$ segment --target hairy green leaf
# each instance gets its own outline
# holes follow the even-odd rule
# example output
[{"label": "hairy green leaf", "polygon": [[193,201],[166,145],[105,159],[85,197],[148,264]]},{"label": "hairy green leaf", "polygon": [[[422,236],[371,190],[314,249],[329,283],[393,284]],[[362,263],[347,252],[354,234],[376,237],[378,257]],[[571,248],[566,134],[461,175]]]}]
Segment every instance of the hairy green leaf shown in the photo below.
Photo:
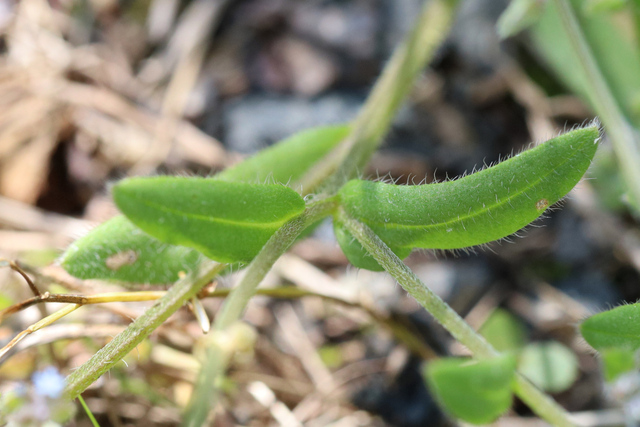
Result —
[{"label": "hairy green leaf", "polygon": [[548,392],[556,393],[564,391],[571,387],[578,375],[578,361],[576,356],[571,350],[561,343],[553,342],[536,343],[527,345],[520,355],[520,359],[518,365],[518,371],[525,376],[533,383],[541,389]]},{"label": "hairy green leaf", "polygon": [[612,382],[622,375],[632,371],[635,371],[637,367],[637,356],[635,351],[624,348],[609,348],[601,350],[601,354],[605,380],[608,382]]},{"label": "hairy green leaf", "polygon": [[349,125],[328,126],[309,129],[296,134],[262,151],[242,162],[217,174],[215,178],[228,181],[236,181],[254,183],[264,183],[271,181],[287,185],[292,184],[299,179],[324,156],[347,136],[350,130]]},{"label": "hairy green leaf", "polygon": [[287,187],[280,185],[264,185],[230,182],[209,178],[156,177],[152,178],[132,178],[121,181],[113,189],[114,200],[121,211],[137,226],[152,236],[164,242],[194,248],[212,259],[222,262],[250,261],[259,251],[275,231],[286,222],[304,211],[305,203],[299,194]]},{"label": "hairy green leaf", "polygon": [[[595,125],[567,133],[513,157],[497,165],[453,181],[415,186],[402,186],[370,181],[352,180],[339,191],[342,205],[347,214],[369,226],[386,243],[397,248],[417,248],[450,249],[463,248],[490,242],[507,236],[521,229],[543,214],[545,210],[566,195],[581,178],[587,169],[596,150],[599,131]],[[349,259],[358,267],[365,267],[357,264],[358,259]]]},{"label": "hairy green leaf", "polygon": [[180,274],[190,271],[197,265],[201,256],[198,252],[192,249],[163,243],[151,237],[135,226],[123,216],[118,216],[102,224],[83,237],[72,243],[60,259],[61,265],[72,275],[81,279],[95,279],[116,280],[124,283],[147,284],[168,284],[177,281]]},{"label": "hairy green leaf", "polygon": [[492,422],[510,408],[512,401],[512,385],[515,373],[516,359],[514,355],[505,355],[482,361],[474,361],[467,359],[455,358],[441,359],[429,363],[423,371],[429,386],[447,412],[455,417],[474,424],[486,424]]},{"label": "hairy green leaf", "polygon": [[640,303],[625,305],[592,316],[583,321],[580,327],[580,331],[585,340],[595,349],[599,351],[610,348],[626,348],[630,350],[635,350],[640,349]]}]

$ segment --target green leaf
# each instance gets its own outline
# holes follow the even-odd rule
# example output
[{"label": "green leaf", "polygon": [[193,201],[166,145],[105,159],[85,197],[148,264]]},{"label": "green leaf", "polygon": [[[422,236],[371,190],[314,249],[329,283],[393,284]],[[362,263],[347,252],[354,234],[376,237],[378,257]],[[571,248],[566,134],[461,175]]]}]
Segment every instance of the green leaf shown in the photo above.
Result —
[{"label": "green leaf", "polygon": [[599,351],[610,348],[626,348],[630,350],[636,350],[640,348],[640,304],[636,304],[624,305],[592,316],[583,321],[580,327],[580,331],[584,339],[595,349]]},{"label": "green leaf", "polygon": [[209,178],[156,177],[152,178],[132,178],[121,181],[113,189],[114,200],[121,211],[137,226],[162,242],[190,247],[217,261],[226,262],[250,261],[259,251],[275,231],[288,221],[304,211],[305,203],[298,193],[283,185],[263,185],[229,182]]},{"label": "green leaf", "polygon": [[518,371],[529,379],[533,383],[544,391],[555,393],[561,392],[571,387],[579,374],[577,356],[568,348],[559,342],[547,342],[527,345],[520,356],[518,367]]},{"label": "green leaf", "polygon": [[524,325],[514,316],[507,311],[499,308],[492,312],[488,319],[481,326],[479,332],[497,351],[501,352],[516,351],[521,349],[525,346],[527,334]]},{"label": "green leaf", "polygon": [[[339,192],[342,205],[347,214],[369,226],[387,244],[396,248],[419,248],[450,249],[470,247],[503,238],[519,230],[539,217],[549,207],[566,195],[579,181],[587,169],[596,150],[599,131],[595,125],[567,133],[513,157],[497,165],[459,179],[442,183],[411,186],[404,186],[361,180],[350,181]],[[349,259],[354,265],[365,268],[364,264],[358,264],[361,258]],[[357,252],[349,247],[342,247],[346,254]]]},{"label": "green leaf", "polygon": [[512,385],[515,373],[516,361],[515,357],[511,355],[505,355],[482,361],[474,361],[467,359],[455,358],[441,359],[429,363],[423,373],[427,380],[429,386],[445,410],[453,416],[467,422],[475,424],[486,424],[494,421],[501,415],[510,408],[512,401]]},{"label": "green leaf", "polygon": [[[598,14],[584,14],[582,0],[573,0],[572,3],[584,35],[592,50],[595,59],[619,105],[632,123],[640,124],[640,111],[633,109],[640,91],[640,57],[637,50],[610,20]],[[572,46],[570,37],[564,29],[554,1],[548,1],[542,16],[531,32],[532,43],[536,50],[564,84],[588,102],[592,102],[587,77],[583,71],[579,57]],[[597,105],[593,110],[598,111]]]},{"label": "green leaf", "polygon": [[195,268],[200,258],[198,252],[188,248],[169,245],[152,238],[135,226],[123,216],[118,216],[102,224],[83,237],[72,243],[60,259],[61,265],[72,275],[81,279],[102,279],[133,283],[166,284],[175,282],[181,273],[185,273]]},{"label": "green leaf", "polygon": [[350,126],[346,125],[320,127],[302,131],[260,152],[246,160],[216,175],[215,178],[228,181],[255,183],[264,183],[271,181],[287,185],[292,184],[300,178],[344,139],[350,131]]},{"label": "green leaf", "polygon": [[637,369],[637,365],[636,361],[637,357],[635,351],[624,348],[609,348],[601,350],[602,362],[604,370],[604,377],[607,382],[614,382],[619,376]]}]

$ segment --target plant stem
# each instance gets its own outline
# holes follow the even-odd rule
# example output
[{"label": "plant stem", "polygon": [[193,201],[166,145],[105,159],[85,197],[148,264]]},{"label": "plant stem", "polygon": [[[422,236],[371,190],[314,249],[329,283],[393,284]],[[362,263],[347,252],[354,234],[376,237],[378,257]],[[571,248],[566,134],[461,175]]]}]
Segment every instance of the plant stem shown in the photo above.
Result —
[{"label": "plant stem", "polygon": [[85,402],[81,395],[78,395],[78,399],[86,413],[89,419],[94,427],[100,427],[98,423],[93,414]]},{"label": "plant stem", "polygon": [[594,57],[581,29],[580,24],[568,0],[553,0],[573,48],[579,59],[586,76],[585,82],[588,86],[588,94],[590,103],[602,120],[610,136],[628,188],[628,198],[634,208],[640,212],[640,151],[640,136],[627,119],[615,99]]},{"label": "plant stem", "polygon": [[629,9],[632,16],[634,26],[635,44],[636,49],[640,49],[640,1],[636,0],[632,0],[629,5]]},{"label": "plant stem", "polygon": [[325,194],[331,194],[336,191],[347,181],[363,171],[372,155],[379,147],[388,131],[401,104],[411,90],[417,77],[429,62],[448,33],[453,19],[458,0],[432,0],[426,2],[412,30],[405,40],[396,50],[372,90],[366,102],[353,124],[352,131],[343,144],[337,147],[325,160],[321,162],[301,180],[302,186],[307,192],[322,186]]},{"label": "plant stem", "polygon": [[[289,221],[273,235],[249,265],[244,276],[236,288],[232,290],[215,319],[212,334],[222,334],[232,325],[240,319],[250,299],[256,292],[257,288],[278,258],[292,245],[305,228],[330,214],[336,209],[337,203],[333,198],[318,201],[308,206],[303,214]],[[216,339],[213,339],[207,351],[196,386],[186,411],[183,426],[196,427],[204,425],[216,399],[218,386],[217,381],[225,372],[233,352],[219,345]]]},{"label": "plant stem", "polygon": [[104,347],[95,354],[77,370],[68,376],[65,390],[66,395],[70,398],[75,398],[102,375],[118,362],[186,302],[195,295],[220,272],[224,269],[226,265],[207,260],[201,264],[199,270],[191,273],[186,277],[176,282],[158,302],[146,311]]},{"label": "plant stem", "polygon": [[[340,220],[349,231],[389,274],[393,276],[400,285],[446,329],[450,332],[453,337],[468,348],[476,358],[482,359],[492,358],[499,354],[487,341],[472,328],[447,304],[424,284],[388,247],[368,226],[348,216],[343,210],[339,208],[338,215]],[[538,415],[553,425],[565,427],[573,426],[569,414],[548,396],[542,392],[521,375],[517,373],[515,392]]]}]

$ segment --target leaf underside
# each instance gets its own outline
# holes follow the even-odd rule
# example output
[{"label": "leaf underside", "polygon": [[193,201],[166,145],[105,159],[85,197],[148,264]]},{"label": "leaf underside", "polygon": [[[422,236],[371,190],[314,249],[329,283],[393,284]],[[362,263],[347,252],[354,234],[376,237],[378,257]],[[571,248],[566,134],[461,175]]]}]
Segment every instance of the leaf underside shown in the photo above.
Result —
[{"label": "leaf underside", "polygon": [[88,234],[72,243],[60,259],[61,266],[70,274],[81,279],[94,279],[113,280],[128,284],[167,284],[175,282],[182,273],[186,273],[196,267],[202,255],[190,248],[166,244],[150,237],[123,216],[118,216],[98,226]]}]

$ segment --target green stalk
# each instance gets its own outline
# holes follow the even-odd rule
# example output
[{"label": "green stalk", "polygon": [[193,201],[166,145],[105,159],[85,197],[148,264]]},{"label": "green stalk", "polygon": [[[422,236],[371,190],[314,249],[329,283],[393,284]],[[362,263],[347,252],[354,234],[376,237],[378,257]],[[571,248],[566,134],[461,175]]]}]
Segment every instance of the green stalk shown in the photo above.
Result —
[{"label": "green stalk", "polygon": [[201,264],[199,271],[192,273],[175,283],[157,303],[147,310],[124,330],[79,368],[67,377],[65,391],[66,395],[72,399],[77,397],[103,374],[109,370],[132,350],[171,315],[193,297],[207,284],[225,268],[227,264],[222,264],[211,261],[206,261]]},{"label": "green stalk", "polygon": [[632,0],[629,5],[629,8],[631,13],[634,26],[634,30],[635,40],[636,49],[640,49],[640,1],[636,0]]},{"label": "green stalk", "polygon": [[388,131],[399,108],[413,87],[415,79],[425,68],[448,33],[452,23],[458,0],[432,0],[426,2],[412,30],[404,41],[396,50],[372,90],[365,104],[353,124],[351,132],[344,143],[313,169],[301,180],[302,188],[311,189],[322,187],[325,193],[330,194],[336,191],[347,181],[363,171],[373,154],[379,147]]},{"label": "green stalk", "polygon": [[640,137],[638,133],[628,121],[614,97],[597,63],[594,58],[589,45],[585,38],[573,9],[568,0],[553,0],[557,8],[565,30],[582,66],[587,78],[585,80],[590,103],[600,117],[606,128],[612,142],[628,188],[628,199],[637,212],[640,212]]},{"label": "green stalk", "polygon": [[81,395],[78,395],[78,399],[81,405],[85,411],[90,421],[94,427],[100,427],[99,423],[98,423],[90,409],[85,402]]},{"label": "green stalk", "polygon": [[[468,348],[476,358],[483,359],[492,358],[499,354],[489,343],[470,326],[445,302],[424,284],[388,247],[368,226],[348,216],[343,210],[339,209],[338,214],[340,220],[349,231],[389,274],[426,310],[458,341]],[[574,425],[570,419],[570,415],[546,394],[542,392],[521,375],[517,373],[515,392],[539,416],[555,426],[570,427]]]},{"label": "green stalk", "polygon": [[[257,288],[278,258],[288,250],[305,228],[330,214],[337,206],[335,199],[327,199],[311,204],[302,215],[291,220],[278,230],[269,240],[247,268],[246,273],[236,288],[232,290],[215,320],[211,334],[221,334],[240,319],[251,297],[255,295]],[[208,416],[217,399],[218,387],[218,381],[225,372],[233,353],[231,349],[220,346],[214,336],[208,349],[190,402],[185,413],[183,426],[194,427],[205,425]]]}]

